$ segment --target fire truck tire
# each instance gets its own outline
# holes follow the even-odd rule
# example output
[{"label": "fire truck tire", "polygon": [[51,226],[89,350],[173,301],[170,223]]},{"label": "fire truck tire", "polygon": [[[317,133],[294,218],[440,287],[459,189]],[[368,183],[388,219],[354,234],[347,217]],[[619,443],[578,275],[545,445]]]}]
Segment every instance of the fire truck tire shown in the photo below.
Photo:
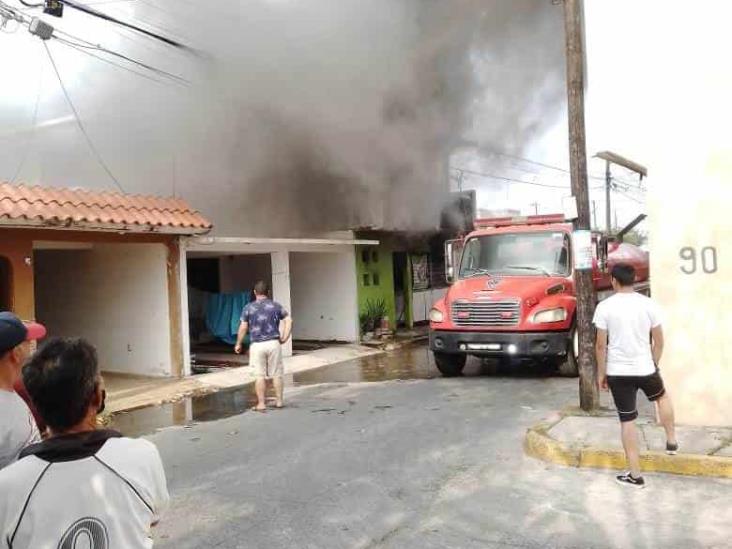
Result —
[{"label": "fire truck tire", "polygon": [[579,373],[578,361],[577,356],[578,352],[578,336],[576,328],[573,328],[570,335],[566,356],[559,361],[558,370],[561,377],[577,377]]},{"label": "fire truck tire", "polygon": [[453,377],[461,375],[466,362],[466,355],[443,353],[434,352],[434,356],[436,365],[438,369],[444,377]]}]

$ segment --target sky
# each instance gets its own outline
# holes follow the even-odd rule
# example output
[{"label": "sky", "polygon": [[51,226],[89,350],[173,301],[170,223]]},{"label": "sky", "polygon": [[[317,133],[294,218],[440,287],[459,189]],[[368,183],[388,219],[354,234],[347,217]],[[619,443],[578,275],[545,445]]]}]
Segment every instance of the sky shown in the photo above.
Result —
[{"label": "sky", "polygon": [[[562,197],[569,195],[562,9],[548,0],[375,1],[367,4],[353,0],[261,0],[209,3],[204,11],[196,0],[105,0],[96,6],[115,16],[137,22],[191,45],[198,53],[190,55],[67,9],[63,19],[46,18],[69,34],[137,58],[191,81],[184,86],[135,66],[135,74],[88,55],[95,52],[51,41],[47,45],[91,143],[91,148],[75,119],[42,42],[10,22],[0,36],[0,56],[5,70],[0,117],[0,177],[18,182],[116,189],[118,184],[127,192],[162,192],[181,195],[203,211],[215,214],[220,233],[273,232],[272,225],[296,230],[382,223],[391,219],[414,227],[435,217],[444,184],[442,166],[445,140],[462,140],[449,159],[451,180],[455,186],[462,168],[462,188],[477,188],[479,208],[516,208],[527,214],[560,212]],[[633,142],[635,130],[604,114],[609,98],[636,88],[634,75],[596,73],[595,64],[605,64],[608,49],[617,50],[617,26],[596,23],[610,16],[602,2],[588,0],[588,149],[591,195],[601,221],[604,210],[603,163],[591,157],[598,150],[613,149],[643,163],[642,149]],[[645,196],[631,175],[618,169],[620,191],[612,194],[620,225],[642,212]],[[390,210],[380,206],[386,195]]]}]

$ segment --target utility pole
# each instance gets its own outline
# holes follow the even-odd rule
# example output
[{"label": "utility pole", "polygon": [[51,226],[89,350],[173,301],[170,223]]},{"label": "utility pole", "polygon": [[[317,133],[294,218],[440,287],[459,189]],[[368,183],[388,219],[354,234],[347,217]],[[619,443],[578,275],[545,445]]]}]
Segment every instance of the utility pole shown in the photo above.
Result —
[{"label": "utility pole", "polygon": [[[578,217],[575,223],[575,230],[590,230],[590,216],[584,114],[584,61],[582,0],[564,0],[568,105],[570,171],[572,190],[577,202]],[[593,330],[591,325],[595,299],[591,270],[575,270],[575,280],[577,300],[576,327],[579,338],[579,379],[580,407],[586,411],[597,409],[599,402],[599,396],[594,356]]]},{"label": "utility pole", "polygon": [[606,204],[606,229],[608,236],[612,234],[611,223],[611,188],[612,180],[610,168],[610,161],[606,160],[605,184]]},{"label": "utility pole", "polygon": [[535,201],[529,204],[534,207],[535,213],[535,215],[538,215],[538,211],[539,203]]},{"label": "utility pole", "polygon": [[591,205],[592,203],[592,227],[593,229],[597,229],[597,218],[596,205],[596,201],[592,199]]}]

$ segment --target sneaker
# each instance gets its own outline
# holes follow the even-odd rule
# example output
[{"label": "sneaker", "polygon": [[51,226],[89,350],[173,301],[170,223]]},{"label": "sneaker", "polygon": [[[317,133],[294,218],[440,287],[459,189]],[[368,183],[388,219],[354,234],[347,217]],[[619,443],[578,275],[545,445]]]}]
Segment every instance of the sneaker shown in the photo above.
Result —
[{"label": "sneaker", "polygon": [[679,446],[678,442],[673,444],[672,444],[668,442],[666,444],[666,453],[669,455],[676,455],[678,452]]},{"label": "sneaker", "polygon": [[616,481],[618,484],[631,486],[640,489],[645,488],[645,483],[643,477],[633,477],[630,472],[628,472],[621,475],[616,476]]}]

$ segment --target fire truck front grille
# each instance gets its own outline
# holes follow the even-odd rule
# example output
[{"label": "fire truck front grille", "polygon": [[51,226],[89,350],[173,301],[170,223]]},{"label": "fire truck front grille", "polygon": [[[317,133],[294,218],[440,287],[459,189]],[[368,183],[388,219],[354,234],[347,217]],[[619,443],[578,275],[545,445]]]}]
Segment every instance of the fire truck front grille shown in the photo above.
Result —
[{"label": "fire truck front grille", "polygon": [[500,301],[489,301],[455,302],[452,306],[452,319],[454,324],[461,327],[476,326],[508,327],[517,326],[520,320],[520,301],[516,300],[502,300]]}]

